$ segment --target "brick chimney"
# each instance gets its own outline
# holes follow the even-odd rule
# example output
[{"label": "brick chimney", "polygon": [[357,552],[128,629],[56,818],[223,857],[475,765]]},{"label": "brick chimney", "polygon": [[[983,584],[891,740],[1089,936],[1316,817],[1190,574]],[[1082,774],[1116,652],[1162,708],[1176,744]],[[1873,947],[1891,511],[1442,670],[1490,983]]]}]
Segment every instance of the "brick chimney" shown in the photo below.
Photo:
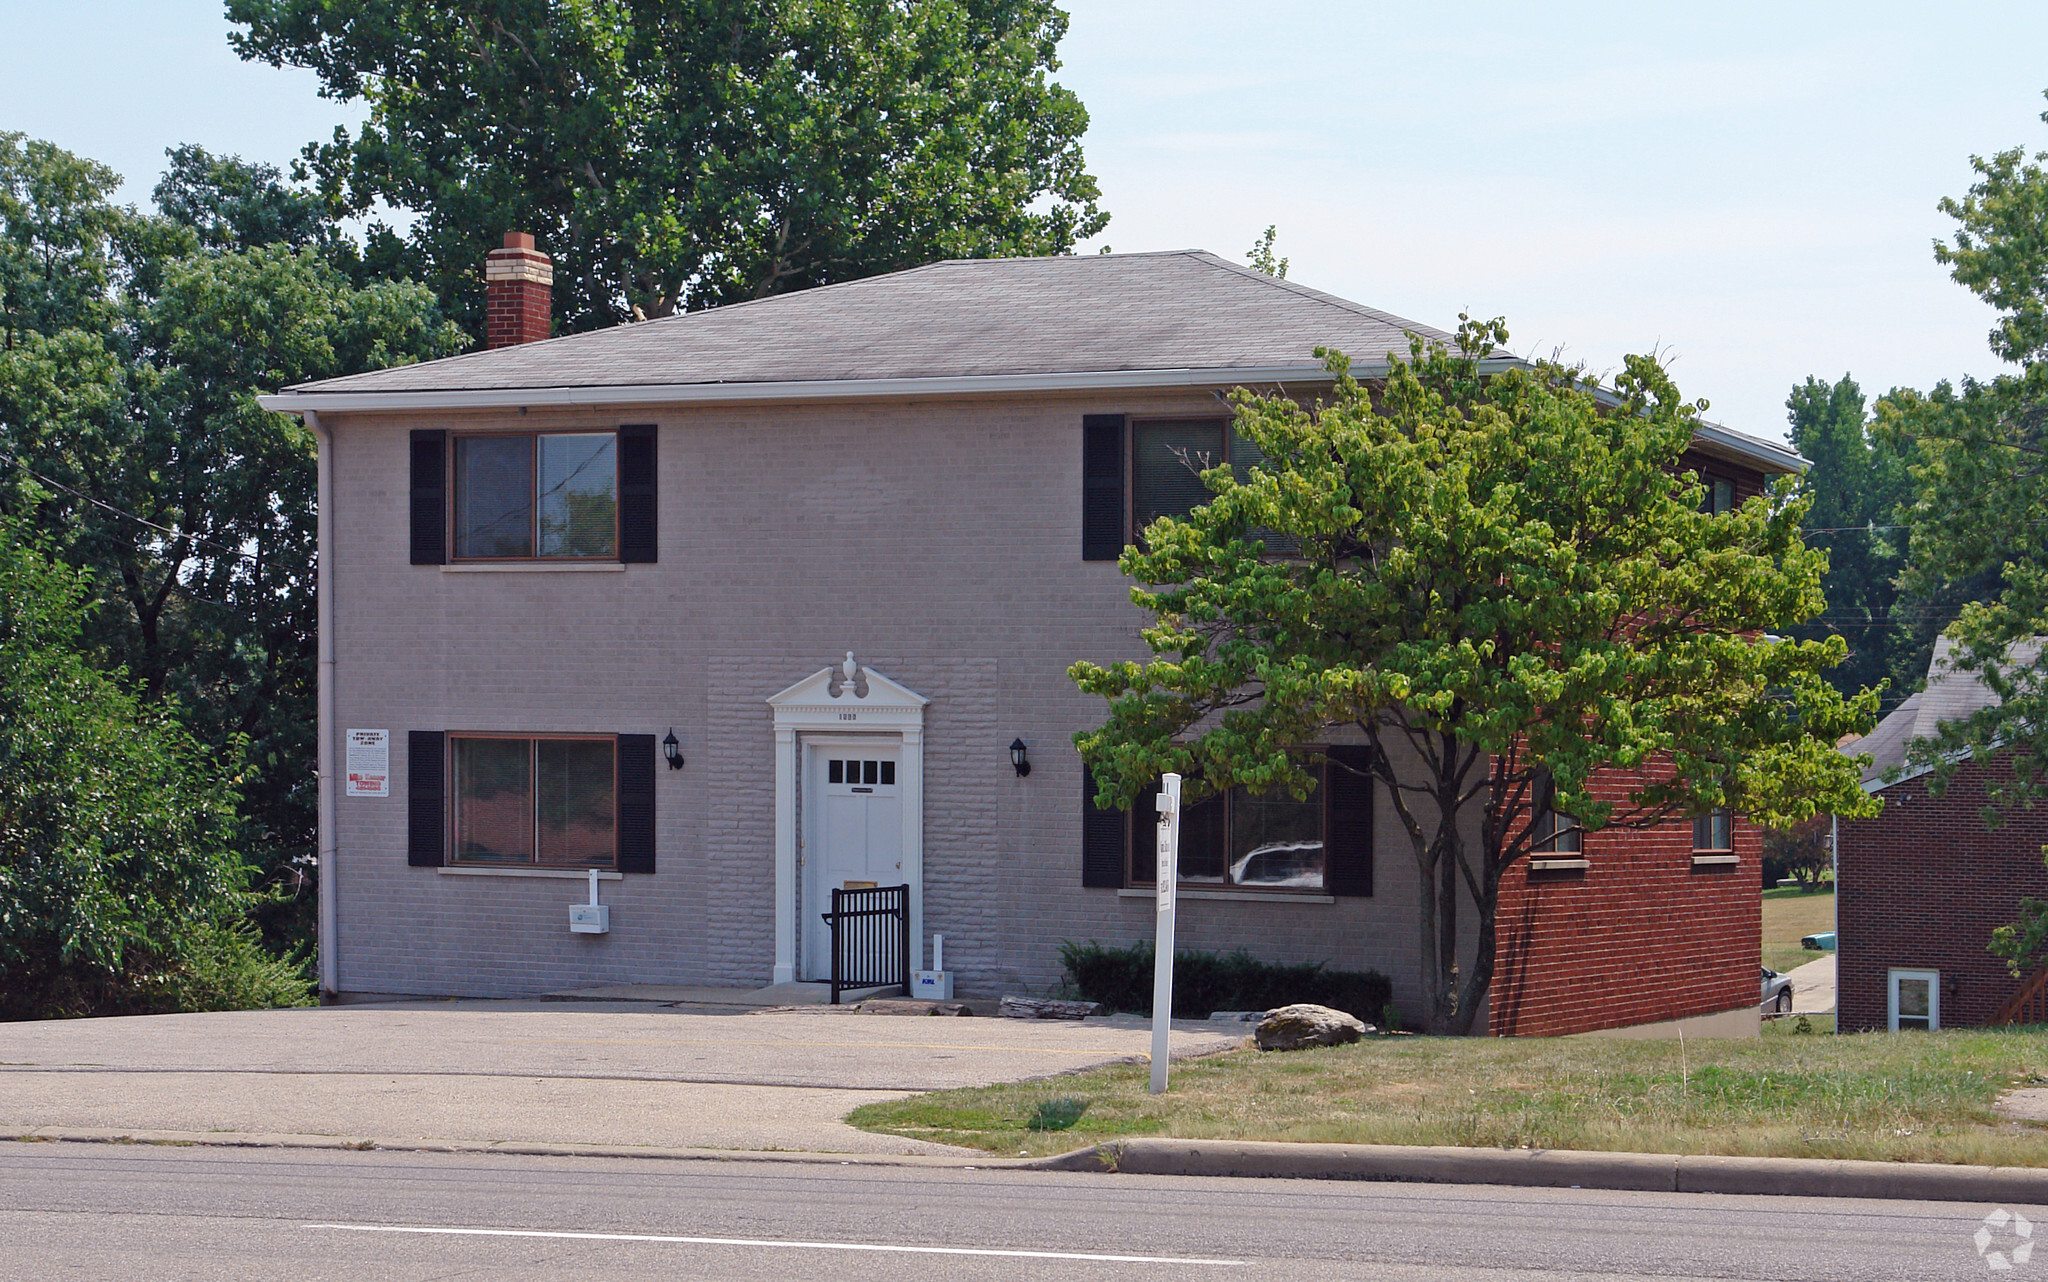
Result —
[{"label": "brick chimney", "polygon": [[488,254],[485,272],[487,299],[487,348],[492,349],[547,339],[551,330],[552,263],[547,255],[538,251],[531,233],[506,233],[503,247]]}]

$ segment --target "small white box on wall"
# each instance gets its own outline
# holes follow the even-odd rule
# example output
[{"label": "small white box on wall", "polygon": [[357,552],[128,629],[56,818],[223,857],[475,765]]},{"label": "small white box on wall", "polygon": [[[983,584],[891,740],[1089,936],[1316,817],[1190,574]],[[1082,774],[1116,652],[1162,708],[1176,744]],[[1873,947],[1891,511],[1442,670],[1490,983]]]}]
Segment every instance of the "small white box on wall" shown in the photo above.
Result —
[{"label": "small white box on wall", "polygon": [[609,932],[609,907],[599,902],[599,871],[593,868],[589,871],[588,892],[588,903],[569,905],[570,929],[572,933],[604,934]]},{"label": "small white box on wall", "polygon": [[951,1000],[953,993],[952,974],[946,971],[921,970],[914,972],[911,996],[916,999],[927,1000]]}]

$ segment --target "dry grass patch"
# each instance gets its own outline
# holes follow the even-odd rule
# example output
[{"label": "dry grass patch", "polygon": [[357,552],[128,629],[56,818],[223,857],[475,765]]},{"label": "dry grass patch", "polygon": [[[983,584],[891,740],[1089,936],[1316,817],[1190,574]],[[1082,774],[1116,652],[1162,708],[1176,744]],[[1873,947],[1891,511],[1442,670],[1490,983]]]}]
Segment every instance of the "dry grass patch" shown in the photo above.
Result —
[{"label": "dry grass patch", "polygon": [[1834,891],[1808,893],[1791,888],[1764,891],[1761,910],[1762,966],[1782,972],[1823,957],[1825,953],[1801,948],[1799,940],[1805,936],[1834,929]]},{"label": "dry grass patch", "polygon": [[[1052,1080],[943,1092],[861,1107],[848,1120],[861,1128],[1015,1155],[1059,1152],[1117,1137],[1150,1136],[1792,1156],[2048,1166],[2048,1127],[2008,1122],[1991,1110],[1996,1095],[2013,1085],[2048,1080],[2048,1034],[2039,1029],[1837,1036],[1792,1034],[1780,1024],[1758,1039],[1701,1042],[1546,1039],[1385,1038],[1345,1047],[1280,1054],[1239,1051],[1175,1066],[1171,1092],[1150,1097],[1144,1065],[1123,1065]],[[1061,1130],[1032,1128],[1050,1099],[1077,1113]]]}]

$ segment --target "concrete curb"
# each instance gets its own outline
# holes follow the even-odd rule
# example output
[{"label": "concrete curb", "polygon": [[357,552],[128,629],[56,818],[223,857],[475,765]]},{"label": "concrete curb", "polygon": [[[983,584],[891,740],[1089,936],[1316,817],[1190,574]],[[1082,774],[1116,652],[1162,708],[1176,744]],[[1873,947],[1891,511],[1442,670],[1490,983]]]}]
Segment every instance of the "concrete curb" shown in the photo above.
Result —
[{"label": "concrete curb", "polygon": [[2048,1206],[2048,1169],[1830,1160],[1567,1151],[1155,1139],[1117,1141],[1028,1164],[1031,1168],[1137,1174],[1421,1182],[1673,1192],[2008,1203]]},{"label": "concrete curb", "polygon": [[931,1155],[667,1148],[618,1145],[399,1139],[304,1134],[49,1127],[0,1129],[0,1141],[126,1144],[616,1158],[840,1166],[844,1165],[1255,1178],[1309,1179],[1962,1202],[2048,1206],[2048,1169],[1802,1159],[1569,1151],[1160,1139],[1125,1139],[1035,1160],[978,1154]]},{"label": "concrete curb", "polygon": [[958,1155],[886,1154],[780,1150],[739,1150],[620,1145],[379,1138],[310,1134],[142,1129],[42,1127],[34,1128],[0,1127],[0,1142],[133,1144],[181,1147],[281,1148],[331,1150],[618,1158],[742,1162],[771,1162],[820,1165],[890,1165],[977,1169],[1025,1166],[1026,1162],[967,1153]]}]

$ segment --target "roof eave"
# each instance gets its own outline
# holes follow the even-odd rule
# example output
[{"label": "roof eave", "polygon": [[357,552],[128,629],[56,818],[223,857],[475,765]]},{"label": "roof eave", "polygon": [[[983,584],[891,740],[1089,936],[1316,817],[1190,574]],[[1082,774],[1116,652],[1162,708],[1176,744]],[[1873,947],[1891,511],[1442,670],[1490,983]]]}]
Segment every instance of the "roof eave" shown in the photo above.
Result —
[{"label": "roof eave", "polygon": [[[964,376],[758,382],[611,385],[403,391],[286,391],[258,398],[259,406],[276,412],[297,413],[307,410],[325,413],[631,405],[720,404],[753,402],[948,397],[1077,391],[1131,391],[1171,388],[1332,382],[1332,376],[1320,363],[1262,367],[1088,371]],[[1384,365],[1354,367],[1355,375],[1369,378],[1387,372]]]}]

